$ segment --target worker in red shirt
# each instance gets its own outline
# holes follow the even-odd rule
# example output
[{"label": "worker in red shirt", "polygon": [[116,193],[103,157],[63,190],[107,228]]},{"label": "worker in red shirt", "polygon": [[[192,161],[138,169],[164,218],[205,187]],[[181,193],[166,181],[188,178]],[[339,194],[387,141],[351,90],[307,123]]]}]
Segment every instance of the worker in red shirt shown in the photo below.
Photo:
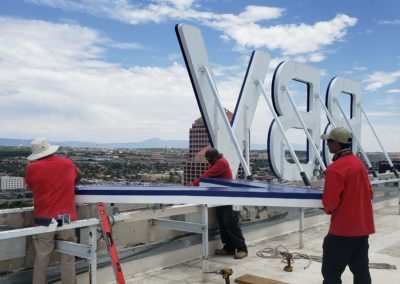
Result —
[{"label": "worker in red shirt", "polygon": [[[248,256],[248,251],[245,243],[245,239],[239,225],[239,212],[233,210],[231,205],[227,206],[220,206],[216,208],[217,217],[218,221],[221,240],[224,245],[222,249],[215,249],[215,255],[234,255],[234,259],[241,259]],[[217,178],[232,179],[232,172],[228,162],[218,150],[214,148],[210,148],[205,153],[205,157],[209,164],[208,169],[197,179],[192,184],[198,186],[201,178]]]},{"label": "worker in red shirt", "polygon": [[[26,169],[25,181],[27,188],[33,192],[34,204],[34,226],[43,225],[48,226],[54,220],[67,222],[77,220],[74,190],[76,184],[80,179],[82,175],[80,171],[71,160],[63,157],[54,155],[60,146],[52,146],[45,138],[39,138],[32,141],[32,154],[26,158],[29,162]],[[35,250],[34,270],[32,283],[37,284],[47,283],[46,276],[46,270],[52,253],[54,249],[54,239],[76,242],[75,231],[72,229],[33,235],[33,243]],[[75,265],[75,257],[67,254],[61,254],[61,279],[63,284],[72,284],[76,283]]]},{"label": "worker in red shirt", "polygon": [[330,153],[334,154],[333,161],[326,169],[324,190],[322,199],[324,210],[327,214],[331,215],[331,221],[329,231],[323,242],[323,251],[322,274],[324,279],[323,284],[331,284],[342,283],[341,276],[347,265],[353,274],[355,284],[367,284],[371,283],[371,278],[368,265],[369,264],[368,253],[369,245],[368,241],[369,235],[375,233],[372,203],[373,194],[371,185],[367,171],[362,161],[352,153],[351,149],[352,135],[348,129],[341,127],[333,129],[329,134],[320,136],[323,140],[327,140],[327,143]]}]

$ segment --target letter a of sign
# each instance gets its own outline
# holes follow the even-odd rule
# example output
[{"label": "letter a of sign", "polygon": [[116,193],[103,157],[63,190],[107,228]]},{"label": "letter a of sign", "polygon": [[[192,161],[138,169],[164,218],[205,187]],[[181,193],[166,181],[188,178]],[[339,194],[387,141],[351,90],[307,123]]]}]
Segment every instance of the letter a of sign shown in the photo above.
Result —
[{"label": "letter a of sign", "polygon": [[[230,123],[227,123],[227,119],[226,114],[220,103],[214,79],[201,33],[199,29],[193,26],[180,24],[176,26],[176,31],[180,45],[185,61],[203,120],[210,140],[210,144],[215,147],[225,155],[232,169],[233,175],[236,176],[241,159],[238,153],[245,153],[249,148],[249,135],[251,125],[261,91],[255,83],[258,79],[263,83],[268,69],[270,58],[268,54],[261,52],[253,52],[241,89],[233,117]],[[239,146],[239,151],[234,147]]]}]

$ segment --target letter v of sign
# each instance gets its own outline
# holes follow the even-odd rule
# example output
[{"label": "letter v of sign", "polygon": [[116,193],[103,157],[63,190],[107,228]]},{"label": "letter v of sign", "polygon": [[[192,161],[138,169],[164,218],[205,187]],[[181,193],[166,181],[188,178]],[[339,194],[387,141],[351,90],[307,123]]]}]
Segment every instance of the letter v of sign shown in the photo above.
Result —
[{"label": "letter v of sign", "polygon": [[[198,28],[188,25],[180,24],[176,26],[176,32],[189,74],[203,120],[210,140],[210,144],[226,155],[234,176],[236,176],[240,162],[241,163],[246,175],[250,175],[250,171],[248,165],[249,159],[248,155],[250,139],[249,134],[250,128],[258,102],[261,90],[258,86],[257,82],[264,82],[269,65],[270,59],[269,54],[258,51],[253,52],[247,70],[239,95],[233,117],[230,123],[221,104],[216,86],[201,33]],[[246,159],[242,156],[245,155]]]}]

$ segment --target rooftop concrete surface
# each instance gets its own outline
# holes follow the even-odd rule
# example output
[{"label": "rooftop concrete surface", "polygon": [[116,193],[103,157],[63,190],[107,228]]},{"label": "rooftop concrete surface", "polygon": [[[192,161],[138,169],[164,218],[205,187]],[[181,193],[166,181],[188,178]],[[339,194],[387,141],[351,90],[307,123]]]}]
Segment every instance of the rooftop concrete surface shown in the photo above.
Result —
[{"label": "rooftop concrete surface", "polygon": [[[304,249],[298,249],[298,233],[293,233],[248,243],[249,251],[249,257],[237,261],[230,256],[217,256],[211,255],[209,261],[209,270],[214,271],[229,267],[233,269],[233,274],[230,278],[233,284],[235,279],[245,274],[250,274],[289,283],[322,283],[321,263],[313,261],[307,269],[308,260],[296,259],[293,265],[293,272],[285,272],[282,268],[286,265],[279,259],[270,259],[258,257],[256,252],[266,248],[275,248],[279,246],[284,246],[292,252],[318,256],[322,256],[322,241],[327,232],[329,222],[305,229],[304,240]],[[399,283],[400,271],[400,218],[397,205],[391,205],[374,210],[377,233],[370,236],[370,246],[369,257],[371,263],[385,263],[397,266],[397,270],[377,269],[370,269],[372,283]],[[225,283],[221,275],[215,274],[209,274],[209,281],[204,282],[202,276],[202,259],[198,259],[153,272],[126,277],[126,283],[139,284],[156,284],[161,283],[165,284],[180,283],[190,284],[201,283]],[[347,267],[342,277],[343,283],[353,283],[352,275]],[[103,282],[99,278],[98,283],[115,283],[115,281]],[[126,271],[130,267],[126,263],[123,267]]]}]

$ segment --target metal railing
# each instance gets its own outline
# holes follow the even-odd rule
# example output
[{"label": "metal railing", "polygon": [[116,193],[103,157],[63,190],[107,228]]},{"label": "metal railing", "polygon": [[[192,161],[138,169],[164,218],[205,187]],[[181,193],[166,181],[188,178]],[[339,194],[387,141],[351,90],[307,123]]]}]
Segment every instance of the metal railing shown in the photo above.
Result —
[{"label": "metal railing", "polygon": [[[145,210],[122,213],[112,216],[113,222],[131,222],[145,220],[151,220],[152,226],[181,231],[198,233],[202,234],[202,243],[203,271],[208,271],[208,210],[206,205],[175,205],[156,210]],[[55,241],[55,250],[59,252],[76,256],[89,260],[89,276],[91,283],[97,284],[97,245],[98,233],[97,229],[100,224],[99,218],[90,218],[90,219],[80,220],[58,227],[54,231],[59,231],[71,229],[76,229],[89,228],[89,236],[87,244],[83,244],[58,240]],[[0,232],[0,241],[10,239],[35,235],[49,232],[49,228],[45,226],[29,227],[3,231]],[[197,212],[202,212],[202,223],[195,223],[163,219],[157,219],[166,217],[184,214],[196,213]],[[9,214],[33,211],[33,207],[25,207],[27,208],[10,209],[0,210],[0,214]],[[208,280],[208,274],[203,273],[203,279]]]}]

